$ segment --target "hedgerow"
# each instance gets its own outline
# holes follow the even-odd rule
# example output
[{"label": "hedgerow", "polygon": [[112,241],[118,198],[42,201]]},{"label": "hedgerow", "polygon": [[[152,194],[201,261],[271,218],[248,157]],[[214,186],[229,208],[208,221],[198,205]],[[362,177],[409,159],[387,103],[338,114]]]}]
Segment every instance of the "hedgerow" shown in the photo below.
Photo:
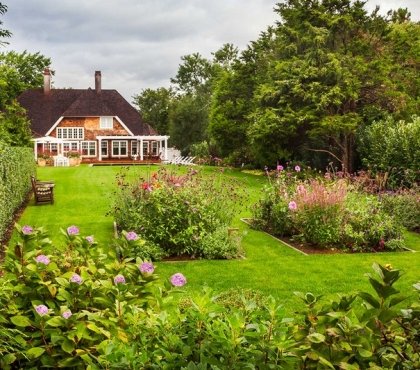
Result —
[{"label": "hedgerow", "polygon": [[16,211],[24,201],[30,189],[30,175],[35,174],[35,164],[32,149],[28,148],[14,147],[9,147],[0,142],[0,230],[0,241],[4,239],[6,230],[11,222]]}]

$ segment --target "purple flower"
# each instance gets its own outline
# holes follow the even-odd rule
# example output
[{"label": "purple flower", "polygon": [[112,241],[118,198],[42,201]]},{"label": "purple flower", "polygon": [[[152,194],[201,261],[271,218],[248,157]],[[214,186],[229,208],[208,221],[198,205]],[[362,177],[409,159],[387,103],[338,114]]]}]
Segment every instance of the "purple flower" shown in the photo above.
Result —
[{"label": "purple flower", "polygon": [[119,284],[124,284],[126,283],[125,278],[123,275],[119,274],[114,277],[114,282],[116,285]]},{"label": "purple flower", "polygon": [[94,242],[94,237],[92,236],[88,236],[85,238],[86,240],[89,244],[93,244]]},{"label": "purple flower", "polygon": [[69,227],[68,226],[67,231],[68,235],[78,235],[79,233],[79,228],[77,226],[73,225]]},{"label": "purple flower", "polygon": [[72,314],[71,310],[67,310],[63,312],[62,315],[63,318],[66,319],[70,318],[72,315]]},{"label": "purple flower", "polygon": [[41,263],[45,265],[48,265],[50,263],[50,259],[45,255],[41,254],[42,255],[38,255],[35,259],[37,263]]},{"label": "purple flower", "polygon": [[147,262],[143,262],[139,267],[140,272],[144,274],[152,274],[154,272],[155,268],[152,263]]},{"label": "purple flower", "polygon": [[277,165],[277,171],[283,171],[284,169],[285,168],[281,165]]},{"label": "purple flower", "polygon": [[49,310],[47,306],[43,305],[39,305],[35,307],[36,312],[41,316],[45,316],[44,315],[48,314]]},{"label": "purple flower", "polygon": [[298,172],[302,171],[301,170],[301,169],[299,165],[296,165],[295,167],[295,171]]},{"label": "purple flower", "polygon": [[75,273],[71,276],[70,281],[70,282],[75,283],[80,285],[81,284],[83,280],[81,276],[76,273]]},{"label": "purple flower", "polygon": [[297,209],[297,203],[294,201],[290,201],[288,205],[289,210],[292,210],[293,211]]},{"label": "purple flower", "polygon": [[172,285],[178,287],[180,287],[186,284],[187,281],[185,277],[182,273],[177,273],[173,275],[172,275],[170,279]]},{"label": "purple flower", "polygon": [[31,226],[27,225],[26,225],[22,227],[22,233],[26,235],[29,235],[33,233],[33,228]]},{"label": "purple flower", "polygon": [[135,232],[131,231],[127,233],[126,234],[125,236],[128,241],[134,241],[138,239],[138,235]]}]

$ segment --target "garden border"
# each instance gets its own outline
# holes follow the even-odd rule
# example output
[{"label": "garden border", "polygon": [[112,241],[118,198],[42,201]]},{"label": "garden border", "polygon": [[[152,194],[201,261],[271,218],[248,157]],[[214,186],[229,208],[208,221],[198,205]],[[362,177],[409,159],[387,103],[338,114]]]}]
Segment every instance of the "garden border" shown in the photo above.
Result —
[{"label": "garden border", "polygon": [[[261,232],[262,232],[283,244],[292,249],[306,256],[308,256],[308,254],[296,248],[282,240],[262,230],[257,230]],[[240,218],[240,220],[246,224],[251,227],[253,225],[247,220],[253,220],[250,218]]]}]

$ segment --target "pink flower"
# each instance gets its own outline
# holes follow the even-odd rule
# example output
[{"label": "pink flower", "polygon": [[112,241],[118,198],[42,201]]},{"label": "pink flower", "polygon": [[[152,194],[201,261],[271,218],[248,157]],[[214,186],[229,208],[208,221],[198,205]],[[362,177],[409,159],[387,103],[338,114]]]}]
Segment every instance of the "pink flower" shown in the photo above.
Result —
[{"label": "pink flower", "polygon": [[305,189],[304,185],[301,184],[297,186],[297,193],[300,194],[304,194],[306,193],[306,189]]},{"label": "pink flower", "polygon": [[288,205],[289,210],[292,210],[293,211],[297,209],[297,203],[294,201],[290,201]]},{"label": "pink flower", "polygon": [[144,274],[152,274],[154,272],[155,268],[153,264],[148,262],[143,262],[139,267],[140,272]]},{"label": "pink flower", "polygon": [[26,235],[29,235],[33,233],[33,228],[31,226],[27,225],[26,225],[22,227],[22,233]]},{"label": "pink flower", "polygon": [[119,284],[124,284],[126,283],[125,278],[123,275],[120,274],[114,277],[114,282],[116,285]]},{"label": "pink flower", "polygon": [[43,305],[39,305],[35,307],[36,312],[41,316],[45,316],[44,315],[48,314],[49,310],[47,306]]},{"label": "pink flower", "polygon": [[71,277],[69,281],[73,283],[79,284],[79,285],[81,284],[83,280],[81,276],[76,273],[74,273]]},{"label": "pink flower", "polygon": [[94,242],[94,237],[92,236],[88,236],[85,238],[86,240],[89,244],[93,244]]},{"label": "pink flower", "polygon": [[79,228],[77,226],[73,225],[69,227],[68,226],[67,231],[68,235],[78,235],[79,233]]},{"label": "pink flower", "polygon": [[296,165],[295,167],[295,171],[298,172],[302,171],[301,170],[301,169],[299,165]]},{"label": "pink flower", "polygon": [[125,236],[128,241],[134,241],[138,239],[138,235],[135,232],[131,231],[129,232],[127,232]]},{"label": "pink flower", "polygon": [[187,281],[185,277],[182,273],[177,273],[173,275],[172,275],[170,279],[172,285],[178,287],[180,287],[186,284]]},{"label": "pink flower", "polygon": [[285,168],[281,165],[277,165],[277,171],[283,171],[284,169]]},{"label": "pink flower", "polygon": [[67,310],[63,312],[62,315],[63,318],[66,319],[70,318],[72,315],[72,314],[71,310]]},{"label": "pink flower", "polygon": [[38,255],[35,259],[37,263],[41,263],[45,265],[48,265],[50,263],[50,259],[45,255],[41,254],[42,255]]}]

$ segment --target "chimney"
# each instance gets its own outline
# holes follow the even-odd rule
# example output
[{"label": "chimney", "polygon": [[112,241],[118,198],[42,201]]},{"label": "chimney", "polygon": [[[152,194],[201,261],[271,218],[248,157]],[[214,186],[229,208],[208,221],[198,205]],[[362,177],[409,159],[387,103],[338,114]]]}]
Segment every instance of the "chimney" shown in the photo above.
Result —
[{"label": "chimney", "polygon": [[45,68],[43,73],[44,77],[44,94],[49,94],[51,90],[51,72],[49,68]]},{"label": "chimney", "polygon": [[97,94],[101,93],[101,71],[95,71],[95,90]]}]

